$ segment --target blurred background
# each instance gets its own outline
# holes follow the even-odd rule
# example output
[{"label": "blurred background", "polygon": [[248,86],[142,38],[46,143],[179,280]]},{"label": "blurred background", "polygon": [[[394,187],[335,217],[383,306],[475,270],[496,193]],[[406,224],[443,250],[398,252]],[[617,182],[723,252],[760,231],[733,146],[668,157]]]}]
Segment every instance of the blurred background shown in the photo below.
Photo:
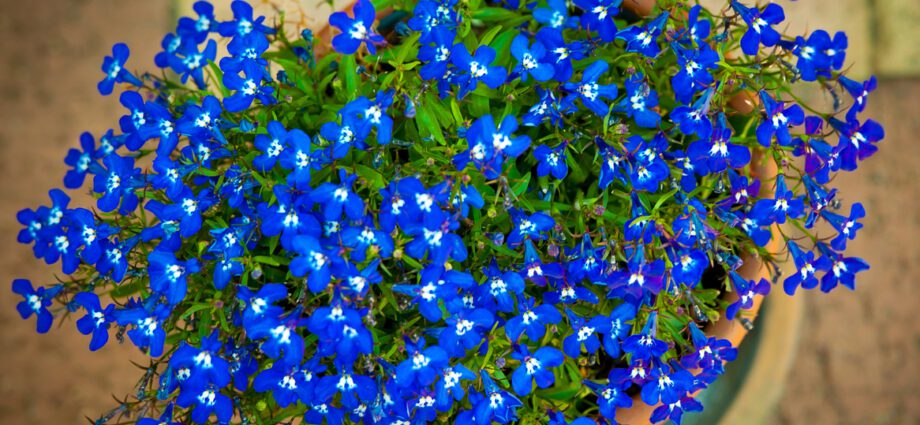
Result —
[{"label": "blurred background", "polygon": [[[788,31],[798,34],[815,28],[848,32],[847,63],[853,66],[851,77],[860,81],[872,74],[879,76],[879,88],[870,99],[867,114],[885,125],[887,135],[878,154],[862,164],[857,174],[839,176],[837,180],[845,204],[860,199],[869,213],[864,228],[849,252],[867,260],[873,268],[860,276],[856,293],[840,288],[830,294],[803,292],[792,301],[781,290],[770,296],[785,307],[773,309],[791,324],[783,342],[761,348],[761,389],[754,393],[753,404],[762,408],[735,423],[796,424],[920,424],[920,320],[916,319],[920,298],[920,258],[917,241],[920,236],[920,141],[920,0],[815,0],[778,2],[786,8]],[[97,136],[116,124],[123,111],[116,96],[101,97],[96,90],[102,59],[117,41],[131,46],[130,69],[150,71],[164,33],[174,28],[174,17],[190,13],[192,1],[110,0],[0,0],[0,239],[6,245],[0,263],[0,424],[79,424],[118,405],[111,397],[128,395],[142,372],[128,360],[143,364],[145,358],[129,345],[111,343],[95,354],[87,351],[88,341],[68,322],[45,335],[34,334],[34,319],[24,323],[15,312],[16,300],[7,285],[16,277],[46,283],[56,270],[33,258],[30,248],[14,244],[19,227],[14,215],[19,209],[47,203],[47,190],[61,185],[66,149],[77,146],[79,134],[87,130]],[[303,0],[305,25],[324,21],[329,9]],[[92,205],[87,193],[71,193],[77,206]],[[215,1],[219,18],[229,16],[228,0]],[[705,1],[720,8],[725,1]],[[293,0],[281,0],[282,4],[298,4]]]}]

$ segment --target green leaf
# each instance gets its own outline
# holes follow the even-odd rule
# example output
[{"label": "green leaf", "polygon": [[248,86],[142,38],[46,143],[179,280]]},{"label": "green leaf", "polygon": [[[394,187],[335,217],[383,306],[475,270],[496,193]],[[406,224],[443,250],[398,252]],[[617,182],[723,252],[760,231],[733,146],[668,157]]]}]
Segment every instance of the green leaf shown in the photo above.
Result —
[{"label": "green leaf", "polygon": [[358,176],[367,181],[369,187],[372,191],[376,191],[386,187],[386,183],[382,174],[367,165],[361,164],[357,164],[356,169]]},{"label": "green leaf", "polygon": [[351,100],[357,96],[357,65],[354,55],[342,55],[342,56],[338,71],[339,79],[343,82],[345,91],[346,99]]}]

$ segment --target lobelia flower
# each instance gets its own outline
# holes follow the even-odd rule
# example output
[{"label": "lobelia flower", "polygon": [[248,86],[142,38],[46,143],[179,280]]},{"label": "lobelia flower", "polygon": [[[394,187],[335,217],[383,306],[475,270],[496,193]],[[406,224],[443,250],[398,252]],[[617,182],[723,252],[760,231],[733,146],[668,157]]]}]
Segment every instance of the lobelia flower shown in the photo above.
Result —
[{"label": "lobelia flower", "polygon": [[568,170],[566,163],[566,152],[567,142],[564,142],[553,149],[545,145],[540,145],[535,148],[533,154],[534,158],[538,160],[537,169],[537,176],[541,177],[550,174],[555,178],[559,180],[564,179],[567,174]]},{"label": "lobelia flower", "polygon": [[728,168],[742,168],[751,161],[751,152],[746,146],[730,143],[732,131],[728,125],[725,115],[720,113],[710,136],[692,143],[687,150],[687,154],[691,161],[698,161],[705,162],[709,173],[719,173]]},{"label": "lobelia flower", "polygon": [[564,361],[563,353],[553,347],[540,347],[532,355],[526,346],[521,345],[510,355],[522,364],[512,373],[511,380],[513,390],[519,396],[525,396],[531,393],[535,381],[537,388],[547,388],[553,385],[555,381],[554,373],[549,369],[561,366]]},{"label": "lobelia flower", "polygon": [[488,88],[496,89],[505,83],[508,76],[507,71],[504,67],[490,65],[495,61],[496,53],[494,49],[486,45],[479,46],[472,55],[462,43],[456,43],[451,50],[450,61],[458,70],[456,83],[458,87],[457,96],[462,99],[468,93],[476,89],[477,85],[481,80]]},{"label": "lobelia flower", "polygon": [[17,303],[17,310],[22,319],[28,319],[33,313],[36,317],[36,331],[42,334],[48,332],[53,321],[53,315],[48,311],[47,307],[51,306],[54,297],[64,288],[61,284],[47,289],[43,287],[33,288],[31,282],[25,279],[15,279],[12,283],[12,291],[17,294],[21,295],[25,300]]},{"label": "lobelia flower", "polygon": [[678,400],[671,403],[664,403],[656,408],[653,412],[649,422],[658,423],[667,420],[671,421],[676,425],[680,425],[682,421],[682,415],[686,412],[698,412],[703,411],[703,404],[691,396],[681,396]]},{"label": "lobelia flower", "polygon": [[165,205],[161,219],[174,220],[179,221],[179,233],[182,238],[188,238],[194,235],[201,229],[202,221],[201,215],[217,202],[208,190],[203,190],[196,196],[189,188],[185,187],[172,199],[175,202]]},{"label": "lobelia flower", "polygon": [[869,265],[863,259],[855,257],[845,257],[840,253],[835,252],[823,243],[819,243],[817,246],[820,252],[831,262],[829,271],[825,273],[821,280],[821,291],[826,293],[829,292],[839,284],[841,284],[851,290],[855,290],[855,275],[860,272],[869,269]]},{"label": "lobelia flower", "polygon": [[338,266],[342,259],[336,255],[331,255],[321,246],[319,241],[314,237],[307,235],[297,235],[293,240],[291,248],[298,255],[291,260],[290,267],[291,274],[296,277],[303,277],[309,273],[307,280],[307,285],[311,292],[318,293],[323,291],[328,287],[332,274],[331,270],[334,265]]},{"label": "lobelia flower", "polygon": [[223,82],[227,89],[236,91],[234,93],[223,100],[223,105],[228,112],[239,112],[249,108],[253,101],[257,99],[264,105],[269,105],[277,102],[273,96],[274,92],[274,87],[262,83],[271,80],[266,74],[266,70],[256,63],[247,62],[243,66],[243,71],[245,78],[235,73],[226,73],[223,77]]},{"label": "lobelia flower", "polygon": [[882,126],[874,120],[867,119],[862,125],[856,119],[849,120],[845,123],[834,118],[830,118],[831,125],[838,131],[840,138],[837,148],[840,156],[840,168],[847,171],[852,171],[856,169],[858,162],[863,160],[874,154],[878,149],[875,144],[880,141],[885,137],[884,130]]},{"label": "lobelia flower", "polygon": [[710,260],[704,251],[695,249],[688,249],[674,252],[671,261],[673,265],[671,272],[671,276],[676,283],[685,285],[689,288],[694,288],[702,279],[703,274],[710,265]]},{"label": "lobelia flower", "polygon": [[709,138],[712,132],[712,122],[709,116],[710,103],[714,93],[714,88],[709,88],[690,106],[682,105],[675,108],[671,113],[671,120],[678,125],[680,131],[686,135],[695,135],[704,140]]},{"label": "lobelia flower", "polygon": [[376,55],[376,49],[375,44],[382,44],[385,40],[381,35],[374,33],[371,27],[376,17],[376,12],[372,3],[367,0],[358,0],[353,7],[354,18],[349,18],[345,12],[336,12],[329,16],[329,24],[343,31],[332,39],[332,46],[338,52],[344,54],[354,54],[363,42],[371,55]]},{"label": "lobelia flower", "polygon": [[561,109],[564,111],[572,111],[577,110],[574,103],[575,99],[581,99],[582,103],[590,110],[600,117],[606,117],[609,111],[609,106],[601,99],[615,99],[617,95],[617,88],[615,84],[604,85],[598,84],[598,80],[608,69],[609,65],[603,60],[599,60],[594,62],[584,70],[580,83],[567,82],[563,84],[563,88],[570,93],[562,100],[562,105]]},{"label": "lobelia flower", "polygon": [[[179,134],[175,130],[175,125],[174,118],[170,111],[164,106],[155,102],[148,102],[144,104],[145,116],[145,124],[138,129],[137,134],[140,140],[149,140],[155,138],[159,138],[159,143],[157,147],[157,156],[169,157],[178,144],[179,140]],[[126,147],[130,149],[133,147],[127,145],[132,139],[129,138],[126,142]]]},{"label": "lobelia flower", "polygon": [[539,212],[529,215],[515,208],[509,211],[512,219],[512,229],[506,238],[509,247],[515,247],[520,245],[524,239],[533,240],[545,240],[548,236],[542,233],[552,230],[555,225],[555,220],[549,215],[543,212]]},{"label": "lobelia flower", "polygon": [[509,270],[503,271],[499,268],[494,258],[493,258],[488,268],[483,269],[485,280],[477,289],[479,296],[480,302],[486,304],[489,309],[509,313],[514,311],[515,298],[524,292],[526,285],[524,279],[517,272]]},{"label": "lobelia flower", "polygon": [[[558,29],[575,28],[578,26],[578,18],[570,16],[568,12],[568,5],[565,0],[547,0],[548,8],[542,7],[535,8],[533,12],[533,17],[536,22],[541,23],[550,28]],[[600,28],[595,25],[594,28]]]},{"label": "lobelia flower", "polygon": [[274,33],[273,29],[263,24],[265,17],[261,16],[253,20],[253,7],[246,1],[235,0],[230,5],[233,12],[234,20],[218,23],[217,30],[223,37],[245,37],[249,36],[255,32],[259,33],[268,34]]},{"label": "lobelia flower", "polygon": [[657,322],[657,311],[653,311],[649,315],[640,333],[631,335],[624,340],[622,344],[622,351],[631,356],[631,362],[655,360],[659,359],[668,349],[668,345],[663,341],[656,338]]},{"label": "lobelia flower", "polygon": [[177,260],[173,253],[155,250],[148,255],[150,282],[150,289],[165,296],[169,305],[176,305],[184,299],[187,291],[187,276],[198,272],[201,266],[198,260],[193,258],[186,261]]},{"label": "lobelia flower", "polygon": [[480,373],[483,382],[484,394],[471,393],[469,398],[473,407],[472,414],[476,417],[474,421],[457,416],[457,423],[473,422],[477,425],[487,425],[493,423],[493,421],[504,424],[517,420],[516,411],[518,407],[522,406],[522,402],[511,394],[499,388],[484,369]]},{"label": "lobelia flower", "polygon": [[410,29],[421,32],[419,42],[424,44],[432,41],[432,35],[440,29],[453,29],[458,22],[458,16],[454,8],[456,0],[434,2],[436,1],[422,0],[417,3],[407,24]]},{"label": "lobelia flower", "polygon": [[85,309],[86,315],[77,320],[76,323],[79,332],[85,335],[93,334],[92,335],[89,347],[90,351],[96,351],[107,343],[108,339],[108,330],[111,323],[115,321],[114,314],[115,307],[113,303],[102,309],[99,298],[95,293],[89,292],[80,292],[74,296],[73,301]]},{"label": "lobelia flower", "polygon": [[657,405],[660,402],[666,404],[675,403],[691,388],[693,380],[693,376],[688,372],[678,366],[672,371],[669,372],[667,367],[663,366],[652,369],[651,378],[649,382],[642,386],[641,395],[642,401],[651,406]]},{"label": "lobelia flower", "polygon": [[221,59],[219,65],[220,69],[226,73],[236,74],[240,72],[247,66],[254,65],[261,68],[267,68],[269,64],[268,60],[263,57],[264,52],[269,48],[270,43],[266,36],[261,32],[253,32],[246,36],[238,36],[233,38],[227,46],[227,50],[231,55]]},{"label": "lobelia flower", "polygon": [[705,370],[713,370],[720,374],[724,372],[724,363],[732,361],[737,357],[737,349],[731,346],[731,342],[725,339],[719,339],[715,337],[707,337],[699,327],[695,323],[691,321],[689,325],[691,337],[695,351],[688,354],[681,358],[680,363],[684,368],[689,369],[699,368]]},{"label": "lobelia flower", "polygon": [[437,208],[430,213],[425,215],[422,223],[415,223],[403,230],[414,238],[405,247],[406,253],[416,259],[424,259],[427,252],[428,261],[437,265],[442,264],[450,258],[456,261],[465,261],[468,253],[461,237],[450,231],[458,229],[459,224],[445,213]]},{"label": "lobelia flower", "polygon": [[657,38],[661,33],[666,22],[669,16],[669,11],[660,14],[645,26],[641,26],[637,25],[626,28],[617,32],[616,38],[626,41],[626,51],[639,53],[650,58],[654,58],[660,54],[661,49],[657,42]]},{"label": "lobelia flower", "polygon": [[362,315],[366,314],[366,310],[356,310],[347,306],[340,299],[333,299],[330,307],[319,307],[310,318],[308,325],[309,330],[320,337],[320,343],[316,353],[321,356],[333,356],[339,362],[343,364],[353,364],[359,355],[372,353],[374,346],[373,337],[371,333],[364,325],[362,321]]},{"label": "lobelia flower", "polygon": [[478,309],[459,311],[444,319],[447,327],[441,328],[438,340],[439,346],[445,350],[450,357],[464,357],[467,351],[479,345],[484,339],[483,333],[489,331],[494,323],[495,319],[494,315],[486,309]]},{"label": "lobelia flower", "polygon": [[847,40],[845,33],[837,32],[832,40],[829,34],[823,30],[817,30],[811,34],[807,40],[800,36],[796,38],[793,49],[798,59],[796,66],[800,73],[803,81],[815,81],[818,76],[829,77],[831,69],[839,70],[843,65]]},{"label": "lobelia flower", "polygon": [[515,74],[519,74],[522,82],[527,82],[528,76],[532,76],[537,81],[547,81],[553,78],[554,72],[553,66],[546,61],[546,57],[547,51],[544,45],[538,40],[534,42],[532,46],[528,47],[530,42],[527,36],[523,34],[518,34],[512,42],[511,47],[511,53],[513,57],[517,59],[519,63],[512,71]]},{"label": "lobelia flower", "polygon": [[770,283],[766,279],[762,279],[758,282],[750,281],[746,280],[733,270],[729,272],[730,279],[734,286],[735,290],[738,295],[738,300],[728,306],[726,310],[726,317],[730,320],[734,319],[739,310],[743,309],[746,310],[752,308],[756,296],[760,295],[764,296],[770,292]]},{"label": "lobelia flower", "polygon": [[658,107],[658,96],[649,86],[645,81],[644,75],[640,73],[636,73],[629,77],[625,83],[626,97],[615,106],[613,110],[616,112],[623,112],[635,122],[637,126],[648,128],[657,128],[660,122],[660,116],[650,108]]},{"label": "lobelia flower", "polygon": [[850,94],[854,101],[846,116],[847,121],[854,120],[857,114],[864,111],[866,106],[869,93],[875,90],[877,86],[876,76],[872,76],[867,80],[861,83],[850,79],[840,74],[838,81],[843,88]]},{"label": "lobelia flower", "polygon": [[437,381],[435,389],[435,407],[441,411],[447,411],[453,406],[454,402],[463,400],[465,396],[465,391],[461,381],[476,379],[476,375],[460,363],[449,367],[443,368],[440,372],[441,379]]},{"label": "lobelia flower", "polygon": [[545,334],[547,325],[560,323],[562,316],[556,307],[548,304],[534,305],[534,299],[521,296],[519,298],[518,307],[519,315],[509,318],[505,324],[505,334],[512,342],[517,341],[522,333],[526,333],[527,337],[532,341],[539,341]]},{"label": "lobelia flower", "polygon": [[608,43],[613,41],[617,34],[617,28],[613,18],[618,14],[622,0],[576,0],[574,4],[585,12],[581,16],[581,24],[587,31],[597,31],[601,40]]},{"label": "lobelia flower", "polygon": [[794,192],[788,189],[785,182],[785,176],[781,174],[776,177],[776,191],[773,199],[766,198],[760,199],[755,203],[750,212],[748,217],[763,225],[777,223],[781,224],[785,223],[787,217],[794,219],[804,216],[804,200],[800,197],[795,197]]},{"label": "lobelia flower", "polygon": [[397,384],[402,388],[415,388],[416,385],[426,387],[433,383],[438,375],[444,368],[448,367],[448,357],[446,352],[441,348],[437,346],[425,347],[425,339],[420,339],[415,344],[405,337],[405,344],[407,359],[400,363],[396,369],[396,376]]},{"label": "lobelia flower", "polygon": [[101,170],[94,157],[95,149],[95,142],[93,136],[87,132],[83,132],[80,137],[80,142],[81,150],[75,149],[70,149],[64,161],[68,166],[73,167],[65,173],[64,182],[64,187],[70,189],[76,189],[82,187],[87,173],[95,174]]},{"label": "lobelia flower", "polygon": [[220,100],[210,95],[205,97],[201,101],[201,105],[189,104],[182,116],[176,123],[176,130],[181,134],[200,139],[207,139],[219,131],[219,123],[222,110]]},{"label": "lobelia flower", "polygon": [[180,17],[178,21],[177,32],[180,37],[190,39],[199,44],[206,40],[210,32],[217,30],[218,24],[215,18],[213,5],[206,1],[198,1],[193,4],[193,10],[198,14],[198,18],[194,19],[189,17]]},{"label": "lobelia flower", "polygon": [[647,294],[656,295],[664,288],[664,277],[665,265],[663,260],[657,259],[651,262],[646,262],[643,250],[638,248],[633,254],[628,263],[628,270],[620,270],[611,275],[609,284],[610,292],[608,296],[615,294],[622,294],[629,302],[638,303],[645,299]]},{"label": "lobelia flower", "polygon": [[636,317],[637,309],[634,305],[627,302],[619,305],[612,311],[609,317],[610,325],[608,331],[603,333],[602,338],[603,346],[608,355],[615,358],[619,356],[621,349],[621,342],[624,338],[628,337],[633,328],[632,323],[626,323],[634,321]]},{"label": "lobelia flower", "polygon": [[104,79],[98,83],[97,88],[100,94],[105,95],[109,95],[113,90],[115,83],[127,83],[139,87],[144,86],[142,82],[124,67],[127,60],[130,54],[129,48],[123,43],[117,43],[112,48],[112,56],[106,56],[103,61],[101,69],[105,75]]},{"label": "lobelia flower", "polygon": [[105,170],[94,176],[94,192],[104,194],[97,201],[98,208],[104,212],[110,212],[118,208],[120,214],[129,214],[135,210],[139,202],[138,198],[134,191],[137,184],[136,179],[142,169],[134,167],[134,157],[122,157],[112,153],[103,159]]},{"label": "lobelia flower", "polygon": [[214,269],[213,280],[216,289],[223,290],[232,278],[236,276],[241,276],[245,270],[243,263],[234,259],[243,256],[243,249],[240,243],[237,229],[231,228],[223,228],[221,229],[213,229],[209,232],[214,239],[212,245],[208,248],[208,252],[218,254],[220,258],[215,265]]},{"label": "lobelia flower", "polygon": [[769,147],[775,134],[777,142],[782,146],[792,146],[792,141],[789,131],[789,126],[797,126],[804,123],[804,112],[800,106],[796,104],[786,107],[784,102],[779,102],[773,99],[765,90],[760,91],[760,97],[765,107],[766,119],[759,124],[756,131],[758,140],[761,145],[765,147]]},{"label": "lobelia flower", "polygon": [[128,336],[137,347],[152,357],[159,357],[163,352],[166,335],[162,325],[171,312],[170,306],[160,304],[154,304],[152,297],[143,303],[136,300],[131,300],[126,308],[114,311],[115,319],[119,326],[134,325],[133,329],[127,331]]},{"label": "lobelia flower", "polygon": [[445,306],[456,297],[459,289],[469,289],[475,285],[475,281],[471,275],[467,273],[453,270],[447,270],[439,266],[430,266],[425,268],[419,273],[420,281],[419,285],[407,285],[401,284],[393,285],[393,291],[413,297],[412,303],[417,307],[419,312],[423,317],[432,322],[438,322],[444,317],[438,301],[444,301]]},{"label": "lobelia flower", "polygon": [[392,132],[393,122],[392,118],[387,115],[386,111],[393,102],[394,90],[387,90],[377,94],[376,99],[372,101],[366,97],[362,96],[352,101],[345,105],[340,112],[347,119],[356,126],[359,139],[365,140],[368,136],[372,128],[377,130],[377,141],[379,145],[385,145],[389,144],[392,138]]},{"label": "lobelia flower", "polygon": [[591,389],[598,397],[597,401],[600,414],[605,418],[612,421],[615,420],[616,412],[619,408],[628,408],[633,406],[632,397],[625,392],[632,384],[625,375],[625,370],[621,369],[612,369],[609,375],[607,384],[603,385],[590,381],[586,380],[582,382]]},{"label": "lobelia flower", "polygon": [[216,42],[209,39],[203,50],[199,51],[198,46],[194,43],[182,43],[176,51],[177,54],[169,57],[169,65],[176,73],[180,74],[182,84],[186,83],[190,77],[194,80],[197,86],[202,89],[206,89],[207,85],[204,79],[203,68],[210,62],[215,61],[217,50]]},{"label": "lobelia flower", "polygon": [[746,55],[756,55],[761,44],[767,47],[771,47],[777,44],[781,38],[780,34],[771,26],[782,22],[785,18],[783,8],[779,5],[775,3],[770,3],[761,11],[756,8],[752,8],[745,6],[739,2],[733,0],[731,3],[732,7],[742,18],[749,27],[743,36],[740,43],[743,51]]},{"label": "lobelia flower", "polygon": [[555,96],[551,90],[545,90],[541,88],[537,88],[540,98],[540,102],[532,106],[522,118],[522,124],[525,126],[537,126],[548,118],[551,125],[560,126],[562,122],[562,118],[559,103]]},{"label": "lobelia flower", "polygon": [[364,201],[356,194],[351,189],[358,175],[350,175],[343,169],[339,169],[339,184],[329,183],[323,183],[309,194],[310,200],[322,206],[323,215],[326,220],[337,220],[342,217],[344,211],[346,217],[352,220],[357,220],[363,217],[365,208]]},{"label": "lobelia flower", "polygon": [[180,343],[178,348],[169,359],[169,366],[176,370],[189,369],[189,375],[181,384],[182,392],[189,391],[195,392],[211,385],[217,388],[223,388],[230,384],[231,378],[228,362],[218,354],[223,346],[219,338],[219,332],[215,329],[209,336],[202,339],[199,348],[193,347],[184,341]]},{"label": "lobelia flower", "polygon": [[705,43],[699,45],[699,48],[686,48],[677,43],[672,43],[672,49],[677,55],[679,71],[671,79],[671,83],[678,101],[686,104],[691,102],[694,95],[701,90],[712,85],[714,81],[710,70],[717,68],[717,63],[720,59],[719,54]]},{"label": "lobelia flower", "polygon": [[[579,41],[574,41],[567,43],[564,39],[561,30],[555,28],[545,27],[536,32],[536,40],[543,44],[547,51],[548,57],[545,59],[554,67],[554,74],[553,78],[557,81],[563,83],[569,81],[573,73],[573,68],[572,61],[584,59],[588,50],[583,42]],[[538,93],[541,88],[537,87]]]},{"label": "lobelia flower", "polygon": [[524,263],[521,270],[525,277],[539,286],[546,286],[547,277],[554,278],[561,278],[564,274],[564,268],[558,263],[543,263],[538,255],[534,246],[530,239],[525,239],[525,246]]},{"label": "lobelia flower", "polygon": [[308,385],[304,380],[305,374],[300,365],[289,365],[284,362],[279,361],[273,363],[271,368],[262,371],[253,381],[253,389],[258,392],[262,393],[271,391],[272,395],[278,406],[284,408],[299,400],[303,401],[308,400],[313,398],[312,390],[315,386],[315,383],[309,387],[311,390],[309,394],[306,393]]},{"label": "lobelia flower", "polygon": [[299,189],[306,189],[310,188],[311,171],[319,165],[315,163],[314,153],[312,151],[312,142],[309,136],[299,129],[294,129],[287,133],[285,140],[288,149],[282,151],[280,155],[280,164],[282,168],[291,171],[288,175],[286,180],[289,185]]},{"label": "lobelia flower", "polygon": [[610,331],[610,322],[608,317],[602,316],[598,316],[588,319],[578,316],[567,307],[565,312],[573,333],[565,338],[563,342],[563,350],[568,357],[575,359],[581,356],[582,348],[589,354],[595,353],[601,345],[600,341],[597,337],[596,333],[605,333]]},{"label": "lobelia flower", "polygon": [[246,305],[245,309],[242,314],[243,326],[247,333],[251,334],[253,331],[253,326],[266,322],[271,323],[283,313],[283,308],[274,305],[275,302],[285,299],[287,296],[287,288],[282,284],[271,283],[263,285],[255,294],[250,288],[240,285],[236,297]]},{"label": "lobelia flower", "polygon": [[199,423],[205,423],[209,422],[209,418],[212,414],[216,416],[218,423],[228,423],[233,415],[233,403],[229,397],[219,392],[220,388],[214,385],[211,385],[205,388],[183,391],[181,391],[176,399],[176,404],[182,407],[188,408],[194,404],[191,416],[192,421]]},{"label": "lobelia flower", "polygon": [[830,243],[831,247],[835,250],[842,251],[846,250],[846,241],[855,239],[857,231],[864,226],[856,221],[865,217],[865,210],[861,203],[857,203],[852,204],[850,217],[844,217],[838,214],[830,212],[826,210],[822,211],[821,217],[828,221],[839,233]]},{"label": "lobelia flower", "polygon": [[[455,32],[451,29],[441,26],[437,26],[428,35],[429,40],[419,47],[417,58],[425,64],[419,69],[419,76],[424,80],[443,79],[448,72],[448,67],[455,38]],[[420,5],[426,2],[419,2]]]},{"label": "lobelia flower", "polygon": [[453,162],[459,171],[465,168],[467,164],[471,162],[489,179],[497,178],[502,173],[502,165],[506,157],[516,158],[529,148],[531,141],[527,135],[517,136],[513,134],[518,128],[517,118],[513,115],[508,115],[503,118],[500,126],[496,128],[493,117],[488,114],[476,120],[467,131],[465,136],[469,146],[466,152],[455,155]]}]

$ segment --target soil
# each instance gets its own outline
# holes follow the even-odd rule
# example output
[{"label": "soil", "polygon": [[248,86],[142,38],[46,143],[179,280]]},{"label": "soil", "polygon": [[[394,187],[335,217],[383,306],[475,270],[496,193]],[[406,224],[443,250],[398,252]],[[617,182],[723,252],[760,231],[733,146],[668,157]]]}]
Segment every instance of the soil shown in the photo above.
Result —
[{"label": "soil", "polygon": [[[97,353],[88,352],[88,338],[80,335],[69,321],[41,336],[34,332],[34,319],[22,322],[14,310],[17,300],[7,287],[13,278],[31,278],[36,284],[50,281],[57,270],[32,257],[30,248],[14,244],[19,227],[14,218],[17,210],[46,203],[48,189],[58,186],[66,169],[63,160],[68,148],[76,146],[82,130],[98,135],[115,125],[122,112],[116,96],[101,97],[96,90],[101,60],[115,42],[126,42],[133,49],[128,68],[149,70],[163,34],[171,26],[167,2],[135,0],[48,0],[28,2],[0,0],[0,201],[0,239],[8,244],[0,263],[0,424],[85,424],[84,416],[96,417],[118,404],[110,396],[129,394],[142,372],[129,362],[143,362],[145,358],[130,345],[112,342]],[[859,173],[838,178],[844,201],[862,200],[869,214],[859,238],[852,244],[851,253],[869,260],[873,269],[862,275],[855,293],[839,287],[833,294],[804,293],[807,309],[797,359],[790,373],[783,399],[770,423],[795,424],[920,424],[920,325],[915,310],[920,297],[916,276],[920,276],[916,238],[920,236],[920,168],[913,163],[920,153],[915,134],[920,134],[920,80],[882,80],[878,92],[870,100],[869,114],[885,124],[888,135],[876,156],[864,163]],[[91,205],[86,194],[71,193],[77,205]]]}]

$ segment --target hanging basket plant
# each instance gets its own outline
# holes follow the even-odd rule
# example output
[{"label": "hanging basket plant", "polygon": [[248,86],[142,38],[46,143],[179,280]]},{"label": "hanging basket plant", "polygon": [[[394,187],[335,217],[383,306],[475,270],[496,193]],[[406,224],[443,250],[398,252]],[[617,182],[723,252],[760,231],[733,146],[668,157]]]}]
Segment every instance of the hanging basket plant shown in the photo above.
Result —
[{"label": "hanging basket plant", "polygon": [[[754,308],[775,285],[790,295],[800,289],[854,288],[855,275],[869,266],[844,252],[865,213],[858,201],[844,211],[831,180],[873,154],[884,133],[879,123],[860,117],[876,81],[857,82],[843,75],[847,36],[818,30],[795,38],[777,32],[785,16],[780,6],[732,2],[715,11],[677,1],[594,0],[517,2],[360,0],[348,11],[329,16],[330,29],[316,33],[255,15],[248,2],[232,2],[233,20],[218,22],[209,3],[195,2],[196,17],[182,18],[154,60],[163,73],[137,75],[128,70],[128,47],[118,43],[103,64],[99,92],[108,96],[118,85],[125,112],[117,127],[96,138],[86,132],[67,157],[66,189],[91,185],[96,208],[71,208],[63,190],[51,190],[51,205],[19,212],[20,242],[33,245],[35,256],[60,265],[64,278],[36,287],[24,279],[12,282],[23,318],[36,315],[38,332],[47,332],[55,317],[72,315],[94,351],[114,338],[132,343],[151,357],[136,392],[95,423],[452,423],[597,424],[675,421],[704,407],[693,397],[719,377],[754,318]],[[824,90],[834,100],[827,110],[803,104],[792,89],[801,84]],[[792,261],[796,273],[780,277],[781,261]]]}]

